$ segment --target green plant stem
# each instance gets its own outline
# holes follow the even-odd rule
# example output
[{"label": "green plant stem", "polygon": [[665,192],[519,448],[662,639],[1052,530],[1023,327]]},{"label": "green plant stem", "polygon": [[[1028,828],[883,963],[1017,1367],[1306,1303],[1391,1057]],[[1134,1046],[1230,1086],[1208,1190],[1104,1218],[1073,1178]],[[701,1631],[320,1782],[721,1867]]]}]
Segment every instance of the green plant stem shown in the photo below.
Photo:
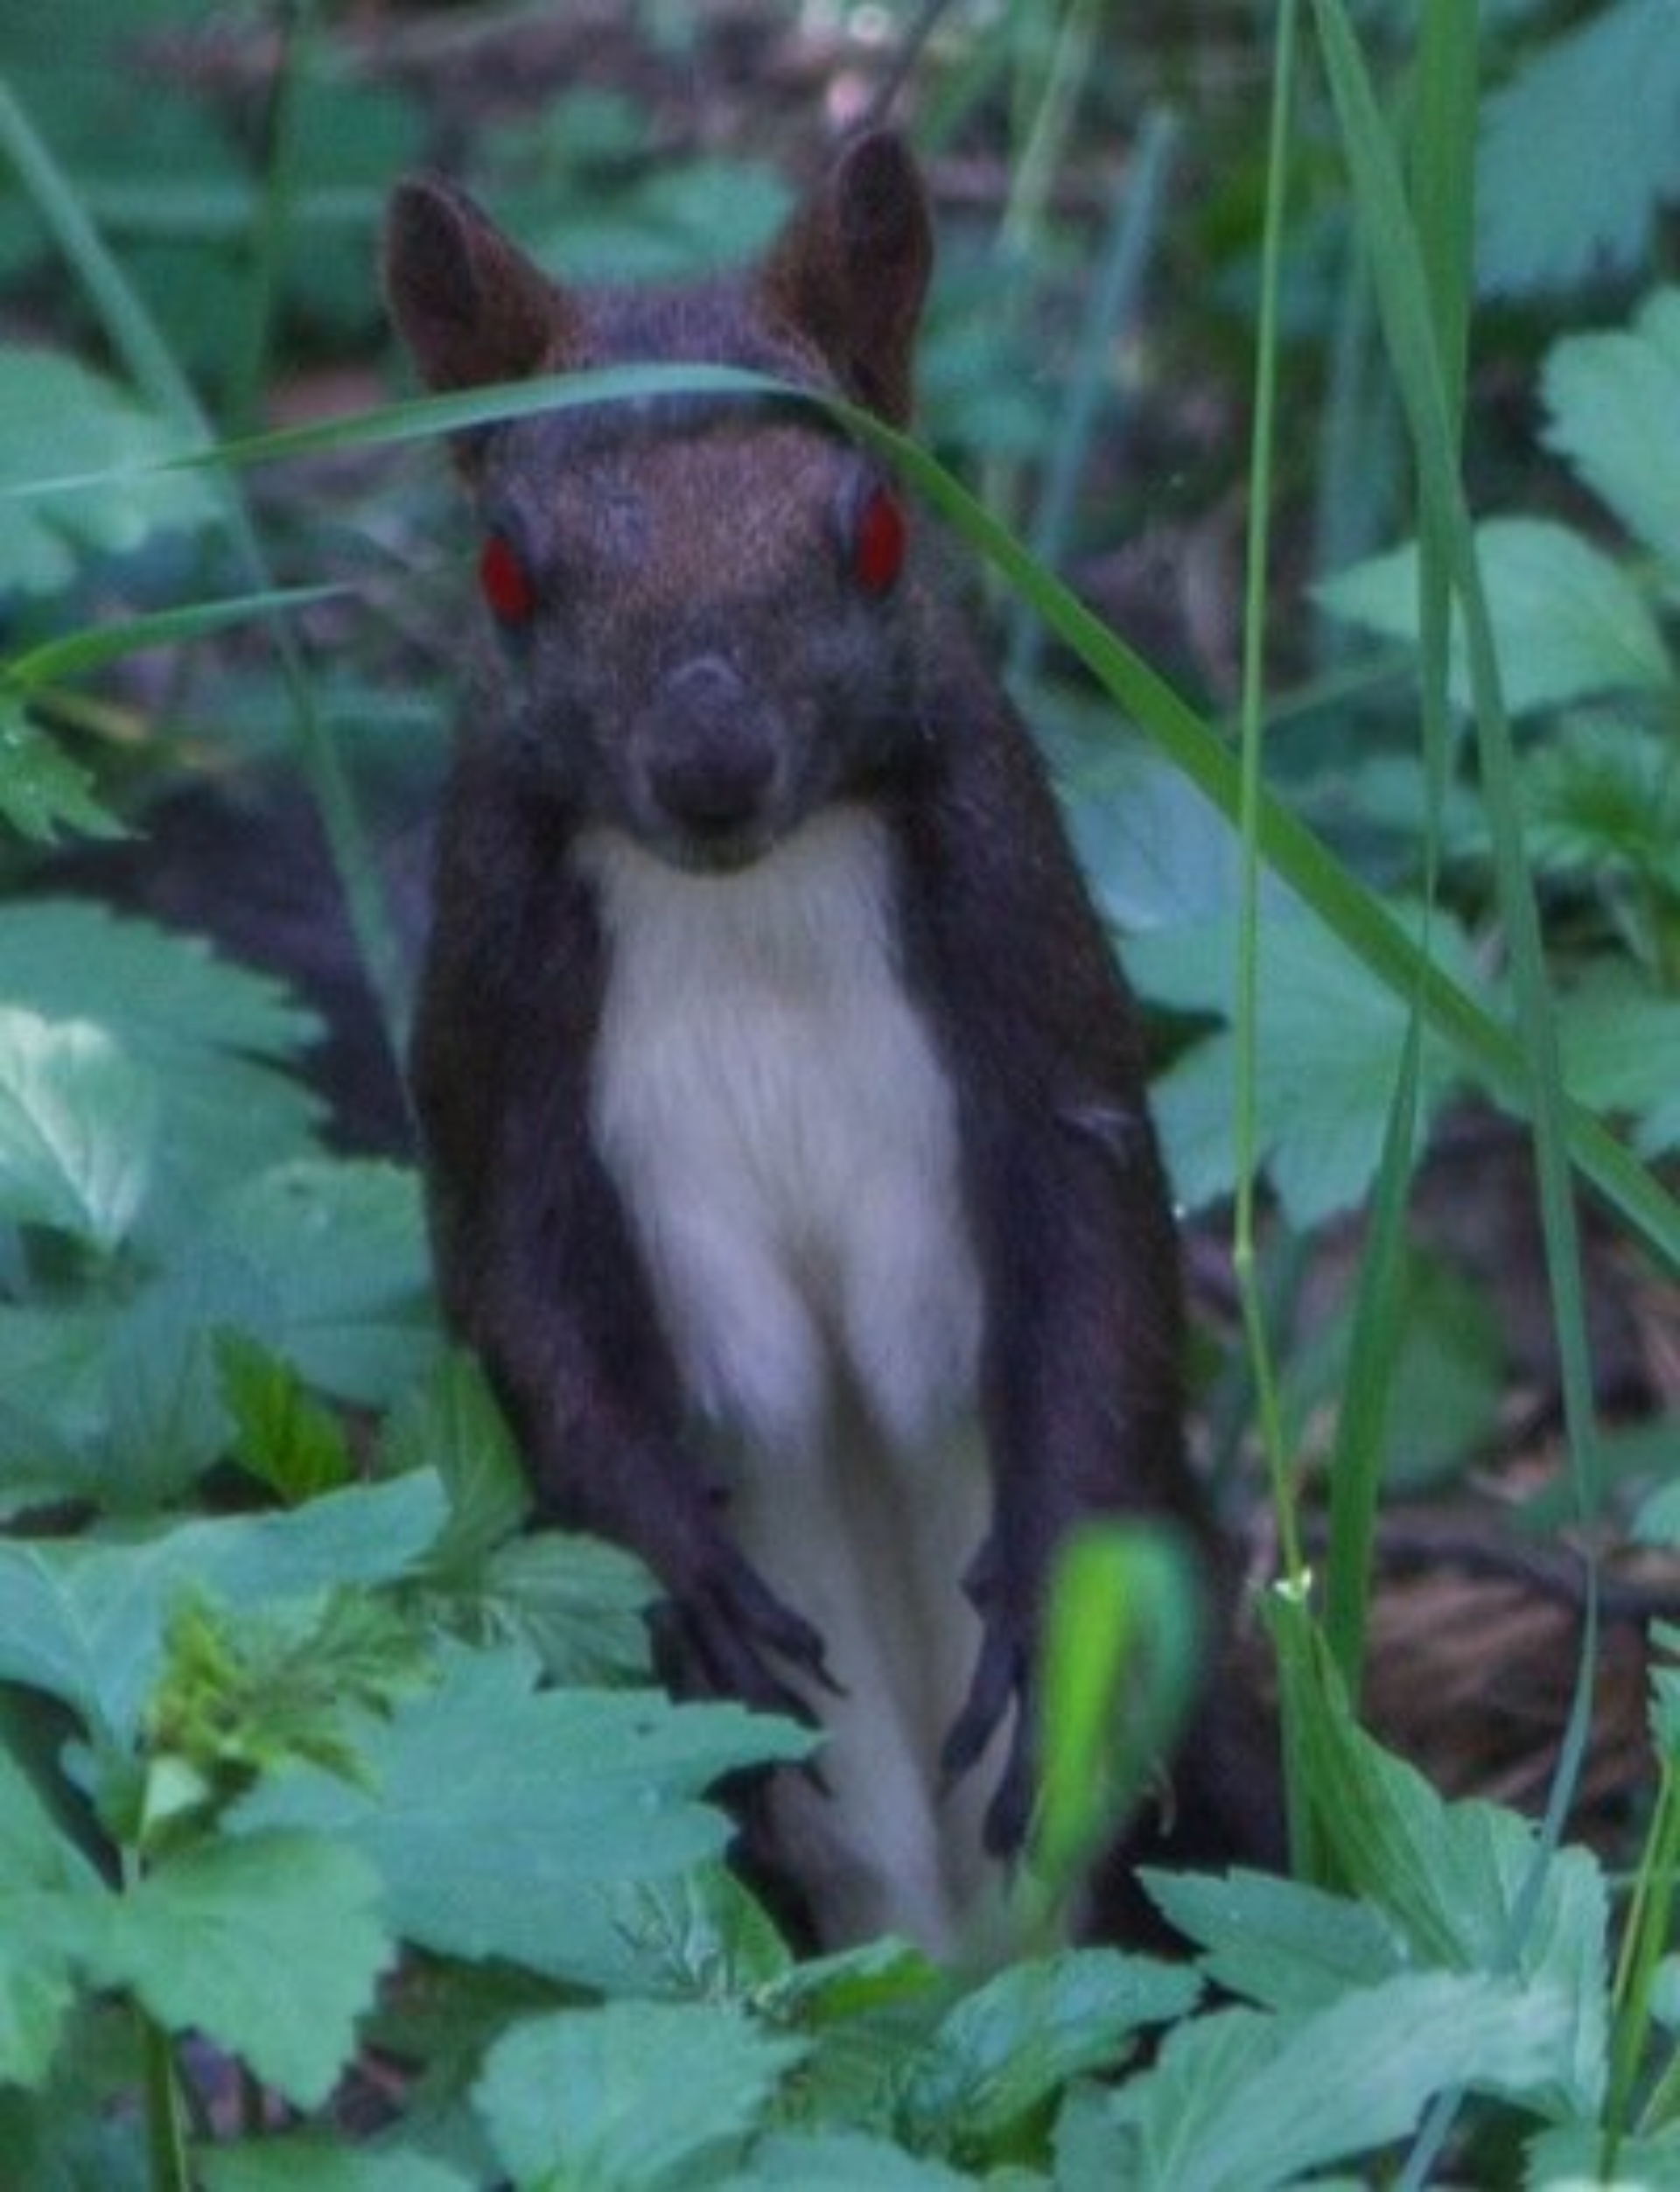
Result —
[{"label": "green plant stem", "polygon": [[1233,1251],[1284,1573],[1299,1587],[1306,1574],[1294,1495],[1283,1434],[1275,1365],[1257,1275],[1256,1213],[1261,1166],[1258,1132],[1260,812],[1265,704],[1265,635],[1280,325],[1280,290],[1297,33],[1297,0],[1281,0],[1276,37],[1250,463],[1241,702],[1240,868],[1236,979],[1233,1023],[1236,1054],[1235,1138],[1236,1185]]},{"label": "green plant stem", "polygon": [[[1360,1268],[1342,1406],[1329,1476],[1330,1544],[1326,1564],[1326,1626],[1330,1649],[1349,1698],[1358,1703],[1362,1680],[1371,1573],[1386,1430],[1398,1360],[1398,1327],[1411,1163],[1419,1121],[1424,1005],[1414,991]],[[1447,431],[1455,463],[1460,446],[1468,340],[1478,69],[1475,10],[1460,0],[1424,0],[1418,35],[1419,57],[1409,165],[1410,198],[1439,357]],[[1419,620],[1425,817],[1421,855],[1422,954],[1431,956],[1452,736],[1450,697],[1452,572],[1447,544],[1425,510],[1419,531]]]},{"label": "green plant stem", "polygon": [[[1012,166],[1010,194],[1000,227],[1000,239],[1012,255],[1029,249],[1040,232],[1055,173],[1061,162],[1081,87],[1088,74],[1097,23],[1104,0],[1071,0],[1055,34],[1042,88],[1033,95],[1032,117]],[[1030,24],[1038,11],[1029,5],[1027,18]]]},{"label": "green plant stem", "polygon": [[1680,1867],[1680,1772],[1672,1758],[1663,1761],[1657,1798],[1626,1922],[1613,1992],[1614,2024],[1610,2075],[1599,2168],[1604,2181],[1614,2181],[1620,2146],[1630,2129],[1629,2117],[1652,2022],[1652,1999],[1660,1963],[1670,1945],[1676,1866]]},{"label": "green plant stem", "polygon": [[[1037,560],[1054,569],[1064,560],[1080,485],[1103,403],[1118,333],[1131,321],[1159,227],[1160,214],[1180,132],[1179,119],[1169,109],[1154,108],[1144,117],[1132,158],[1116,188],[1077,348],[1067,412],[1055,437],[1030,542]],[[1009,658],[1011,676],[1026,681],[1037,674],[1045,627],[1018,598],[1014,606]],[[1110,431],[1104,445],[1109,462],[1114,460],[1114,436]]]},{"label": "green plant stem", "polygon": [[192,2192],[185,2108],[170,2035],[136,2006],[134,2011],[142,2058],[150,2192]]},{"label": "green plant stem", "polygon": [[314,14],[312,0],[277,0],[278,54],[265,118],[262,178],[248,240],[248,287],[242,339],[228,377],[226,410],[236,431],[252,431],[259,422],[287,244],[293,228],[297,206],[296,124],[299,92],[311,46]]}]

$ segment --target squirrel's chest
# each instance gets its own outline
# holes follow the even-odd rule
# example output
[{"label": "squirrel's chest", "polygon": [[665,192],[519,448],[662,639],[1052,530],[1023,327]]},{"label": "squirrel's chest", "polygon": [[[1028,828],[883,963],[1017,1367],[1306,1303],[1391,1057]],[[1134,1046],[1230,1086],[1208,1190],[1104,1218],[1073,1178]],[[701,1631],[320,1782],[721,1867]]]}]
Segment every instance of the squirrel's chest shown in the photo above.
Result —
[{"label": "squirrel's chest", "polygon": [[899,971],[891,843],[879,823],[860,809],[829,809],[744,872],[693,876],[668,867],[617,832],[590,832],[578,854],[598,889],[609,965],[590,1091],[595,1144],[624,1200],[691,1404],[725,1431],[762,1450],[799,1452],[821,1437],[836,1406],[861,1408],[877,1438],[907,1456],[936,1438],[972,1397],[982,1316],[981,1288],[964,1203],[956,1102],[948,1075]]}]

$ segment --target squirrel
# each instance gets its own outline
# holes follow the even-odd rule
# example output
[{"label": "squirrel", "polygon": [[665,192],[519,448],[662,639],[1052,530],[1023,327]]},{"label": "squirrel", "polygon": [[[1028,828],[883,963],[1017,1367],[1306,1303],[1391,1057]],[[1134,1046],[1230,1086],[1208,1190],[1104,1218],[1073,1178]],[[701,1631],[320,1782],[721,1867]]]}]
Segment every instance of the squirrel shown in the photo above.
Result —
[{"label": "squirrel", "polygon": [[[476,509],[488,648],[446,791],[410,1067],[445,1315],[485,1361],[523,1446],[541,1517],[621,1541],[654,1572],[690,1686],[816,1719],[824,1736],[816,1771],[776,1774],[767,1798],[772,1847],[824,1945],[896,1930],[948,1951],[1024,1838],[1032,1804],[1034,1660],[1052,1558],[1077,1524],[1116,1513],[1171,1516],[1218,1564],[1180,1427],[1183,1313],[1174,1221],[1145,1097],[1138,1018],[1082,880],[1036,749],[939,573],[939,549],[884,465],[811,403],[694,391],[547,411],[464,434],[454,452]],[[458,187],[416,177],[394,191],[383,249],[388,309],[425,385],[441,392],[632,361],[709,361],[752,369],[905,424],[934,244],[922,179],[901,137],[878,128],[845,143],[761,262],[742,275],[581,291],[548,277]]]}]

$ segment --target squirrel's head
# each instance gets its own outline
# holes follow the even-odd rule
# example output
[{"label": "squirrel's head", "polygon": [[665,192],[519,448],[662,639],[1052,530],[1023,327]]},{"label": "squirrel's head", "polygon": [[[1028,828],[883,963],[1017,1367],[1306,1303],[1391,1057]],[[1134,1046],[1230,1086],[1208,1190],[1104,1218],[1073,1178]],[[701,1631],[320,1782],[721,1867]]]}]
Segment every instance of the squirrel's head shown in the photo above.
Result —
[{"label": "squirrel's head", "polygon": [[[515,725],[547,780],[590,818],[618,824],[682,865],[729,867],[750,859],[823,802],[872,789],[907,751],[914,734],[908,637],[915,543],[907,515],[883,467],[808,403],[695,393],[634,398],[543,413],[463,435],[456,452],[480,512],[480,587],[503,650]],[[386,235],[385,280],[392,316],[429,388],[450,391],[648,360],[737,366],[858,403],[897,426],[910,414],[914,340],[933,257],[926,198],[912,158],[896,135],[875,131],[850,141],[755,270],[674,287],[574,290],[545,274],[461,191],[435,179],[405,181],[394,193]]]}]

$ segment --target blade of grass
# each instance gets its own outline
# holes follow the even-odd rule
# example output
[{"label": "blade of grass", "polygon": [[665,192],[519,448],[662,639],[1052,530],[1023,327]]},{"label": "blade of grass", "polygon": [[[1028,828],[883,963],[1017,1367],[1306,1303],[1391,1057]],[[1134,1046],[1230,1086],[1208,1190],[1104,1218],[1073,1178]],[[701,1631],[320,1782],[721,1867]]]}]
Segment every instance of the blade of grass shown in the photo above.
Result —
[{"label": "blade of grass", "polygon": [[1569,1157],[1568,1116],[1540,928],[1524,848],[1513,741],[1469,511],[1460,480],[1446,380],[1433,338],[1428,280],[1385,127],[1343,0],[1313,0],[1355,200],[1368,237],[1387,339],[1414,445],[1426,522],[1435,529],[1463,620],[1486,809],[1493,846],[1497,895],[1508,945],[1535,1145],[1566,1423],[1579,1513],[1588,1519],[1599,1505],[1593,1460],[1596,1435]]},{"label": "blade of grass", "polygon": [[[335,449],[402,444],[549,409],[689,389],[741,398],[821,403],[846,431],[880,450],[940,514],[1026,597],[1105,690],[1220,813],[1235,822],[1241,804],[1237,762],[1222,734],[1024,548],[1013,534],[925,450],[865,412],[736,368],[663,366],[638,368],[486,388],[464,396],[430,397],[217,445],[198,435],[166,466],[254,465]],[[1509,1031],[1466,991],[1425,959],[1395,914],[1355,879],[1317,835],[1261,788],[1256,821],[1265,865],[1383,986],[1404,999],[1421,994],[1430,1027],[1490,1095],[1521,1116],[1528,1087],[1522,1050]],[[1680,1272],[1680,1207],[1648,1169],[1586,1110],[1566,1107],[1570,1148],[1583,1174],[1661,1262]],[[155,467],[129,467],[0,489],[0,497],[127,480]]]},{"label": "blade of grass", "polygon": [[45,642],[0,662],[0,683],[26,694],[89,672],[132,654],[200,639],[242,623],[342,596],[346,590],[335,585],[313,587],[283,589],[181,606],[105,624]]},{"label": "blade of grass", "polygon": [[[1528,872],[1516,789],[1515,753],[1470,514],[1459,469],[1455,416],[1461,390],[1463,323],[1453,317],[1466,282],[1458,255],[1467,249],[1444,208],[1432,211],[1439,234],[1421,245],[1362,52],[1341,0],[1314,0],[1319,33],[1356,206],[1375,271],[1380,312],[1418,467],[1424,530],[1463,620],[1483,792],[1527,1077],[1554,1332],[1558,1350],[1572,1480],[1578,1518],[1589,1522],[1599,1508],[1595,1422],[1569,1148],[1569,1121],[1538,914]],[[1528,1887],[1513,1921],[1513,1953],[1560,1837],[1586,1748],[1596,1649],[1597,1569],[1592,1551],[1586,1555],[1588,1609],[1570,1719]],[[1469,7],[1451,16],[1432,8],[1438,80],[1424,88],[1435,127],[1467,133],[1462,74],[1466,59],[1451,42],[1475,37],[1475,11]],[[1457,2096],[1444,2095],[1430,2114],[1400,2181],[1410,2188],[1429,2181],[1454,2115]],[[1432,291],[1442,291],[1444,333],[1460,351],[1442,358]],[[1426,585],[1424,611],[1446,621]]]},{"label": "blade of grass", "polygon": [[[74,186],[4,77],[0,75],[0,156],[10,163],[43,225],[88,295],[114,347],[156,410],[177,424],[185,442],[205,452],[204,461],[216,465],[227,532],[255,592],[278,592],[243,498],[228,466],[216,457],[212,432],[190,383],[150,315],[88,218]],[[395,1055],[402,1056],[409,1004],[403,958],[341,751],[320,715],[299,645],[281,612],[270,622],[270,639],[288,694],[299,767],[315,801],[360,953]]]},{"label": "blade of grass", "polygon": [[[1065,557],[1076,499],[1107,389],[1109,364],[1119,333],[1134,318],[1139,292],[1158,231],[1162,205],[1181,130],[1178,119],[1170,110],[1156,107],[1144,116],[1134,154],[1116,193],[1076,350],[1068,401],[1051,451],[1031,538],[1032,551],[1039,562],[1057,569]],[[1014,606],[1009,655],[1012,676],[1026,680],[1036,674],[1045,627],[1018,600]],[[1105,442],[1107,457],[1113,461],[1113,430]]]},{"label": "blade of grass", "polygon": [[1233,1250],[1284,1572],[1298,1587],[1305,1576],[1293,1488],[1284,1441],[1275,1367],[1256,1273],[1256,1202],[1262,1166],[1258,1126],[1260,811],[1263,775],[1270,530],[1276,424],[1280,291],[1297,33],[1297,0],[1280,0],[1274,51],[1250,478],[1240,717],[1239,898],[1233,1028],[1236,1061],[1235,1125],[1236,1187]]},{"label": "blade of grass", "polygon": [[289,239],[294,228],[298,184],[296,120],[299,89],[312,50],[315,13],[310,0],[282,0],[277,9],[277,55],[262,126],[262,179],[254,221],[248,234],[246,320],[228,380],[226,410],[235,427],[248,430],[257,424],[268,375],[274,321]]},{"label": "blade of grass", "polygon": [[[1308,1588],[1292,1474],[1284,1434],[1278,1373],[1258,1265],[1256,1214],[1262,1166],[1259,1115],[1261,805],[1266,676],[1266,621],[1270,589],[1270,528],[1276,432],[1282,269],[1298,37],[1297,0],[1280,0],[1275,35],[1250,455],[1240,702],[1239,897],[1234,1005],[1236,1190],[1231,1254],[1284,1586],[1303,1599]],[[1312,1791],[1301,1772],[1307,1754],[1294,1733],[1286,1730],[1281,1756],[1292,1868],[1298,1878],[1319,1879],[1322,1864]],[[1299,1693],[1286,1687],[1283,1702],[1287,1715]]]},{"label": "blade of grass", "polygon": [[[1362,1257],[1340,1413],[1329,1473],[1329,1525],[1325,1615],[1327,1642],[1348,1695],[1357,1705],[1362,1688],[1370,1580],[1386,1428],[1399,1353],[1400,1291],[1409,1185],[1418,1124],[1424,1005],[1416,993]],[[1425,0],[1420,18],[1409,173],[1420,253],[1441,361],[1444,404],[1455,468],[1460,446],[1470,310],[1478,74],[1476,11],[1460,0]],[[1448,778],[1452,722],[1449,692],[1452,583],[1450,547],[1432,507],[1424,508],[1419,527],[1421,722],[1426,796],[1422,859],[1420,951],[1429,956],[1440,864],[1441,819]]]}]

